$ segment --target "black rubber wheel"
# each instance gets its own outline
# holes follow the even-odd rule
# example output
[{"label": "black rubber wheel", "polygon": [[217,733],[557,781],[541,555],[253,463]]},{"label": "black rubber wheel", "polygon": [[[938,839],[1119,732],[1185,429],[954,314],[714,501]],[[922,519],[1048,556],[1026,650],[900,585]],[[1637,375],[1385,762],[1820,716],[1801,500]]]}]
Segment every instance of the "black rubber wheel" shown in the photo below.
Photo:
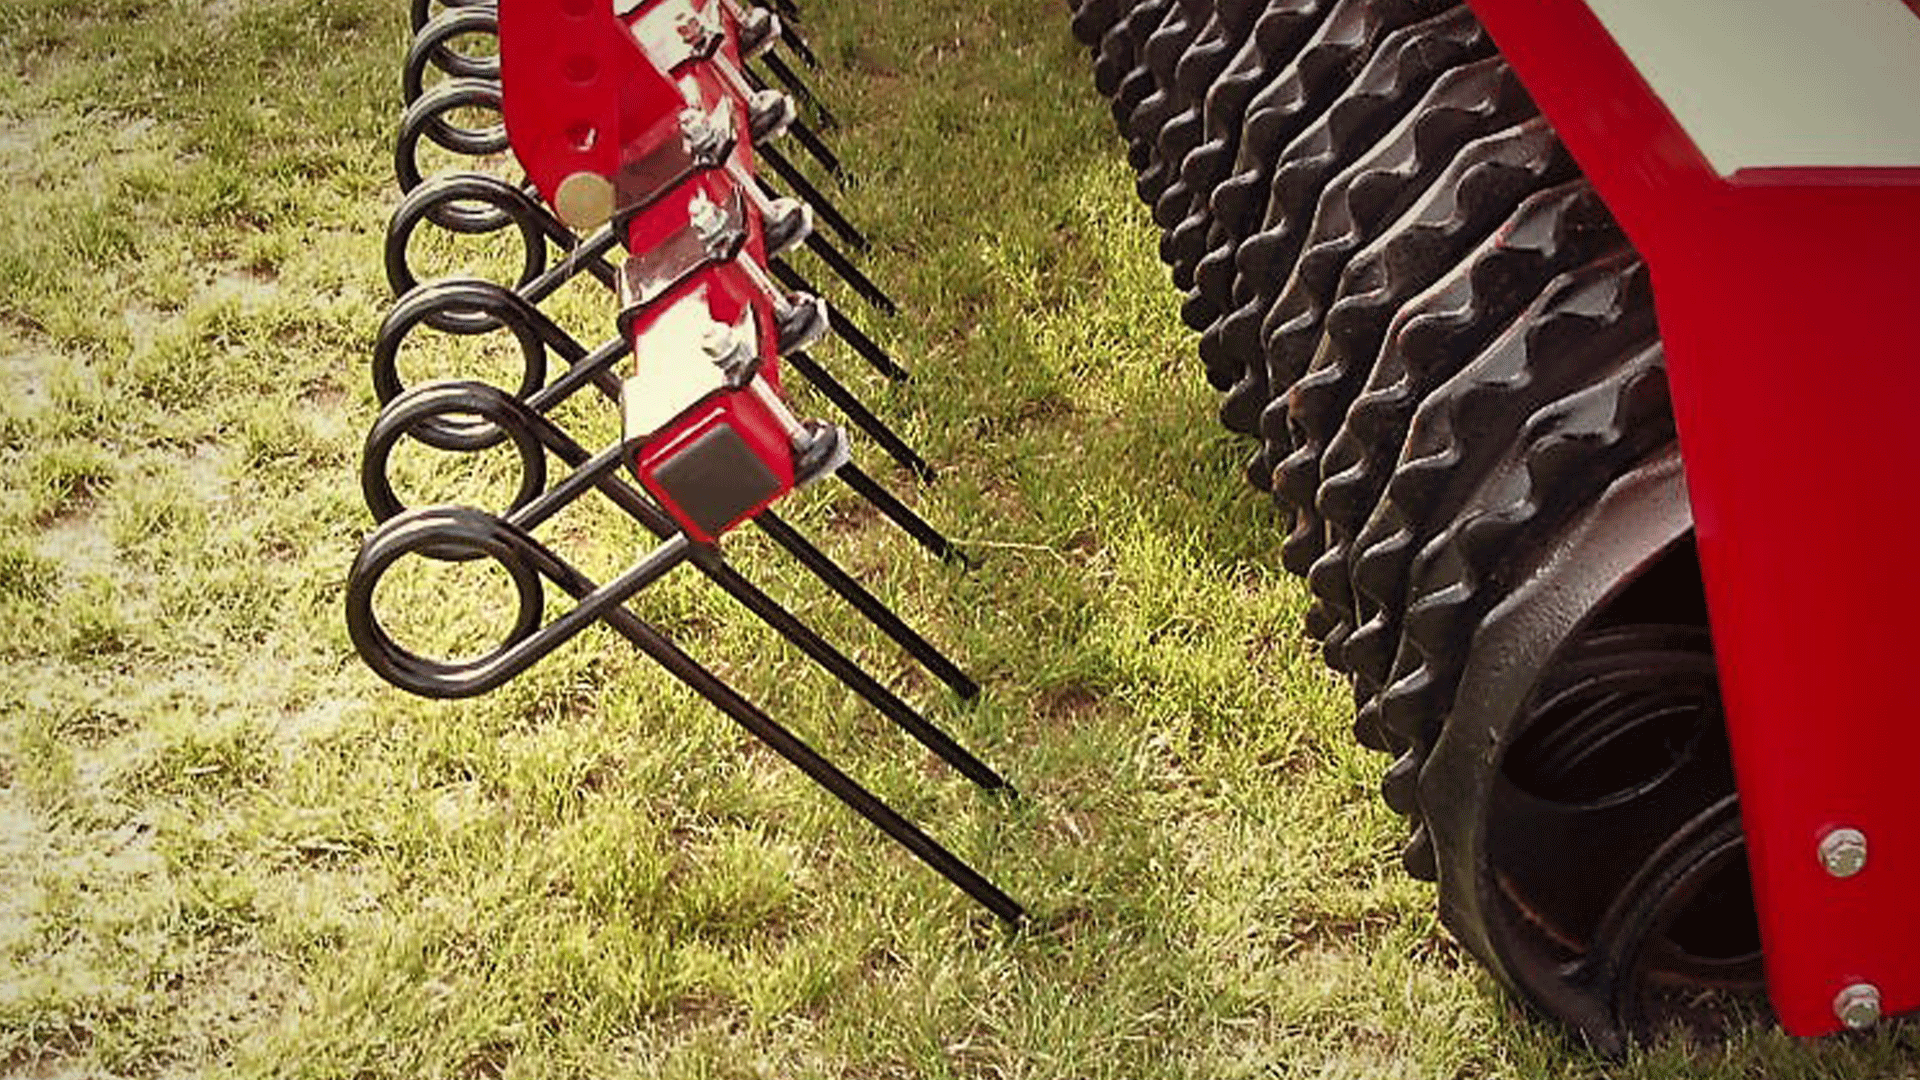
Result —
[{"label": "black rubber wheel", "polygon": [[1610,1054],[1674,1031],[1701,1042],[1767,1017],[1764,970],[1731,764],[1677,456],[1669,447],[1626,473],[1587,512],[1571,517],[1542,542],[1561,557],[1537,555],[1505,600],[1475,625],[1459,695],[1413,778],[1423,822],[1419,847],[1438,874],[1443,922],[1527,1002],[1566,1023],[1591,1045]]}]

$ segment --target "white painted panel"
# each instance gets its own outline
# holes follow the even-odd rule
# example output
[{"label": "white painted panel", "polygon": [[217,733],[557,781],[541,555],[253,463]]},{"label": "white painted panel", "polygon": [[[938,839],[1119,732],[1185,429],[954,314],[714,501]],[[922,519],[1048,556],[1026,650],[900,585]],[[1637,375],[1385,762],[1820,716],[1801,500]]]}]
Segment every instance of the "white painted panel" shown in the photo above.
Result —
[{"label": "white painted panel", "polygon": [[1920,167],[1920,17],[1901,0],[1585,0],[1713,166],[1724,176],[1749,168],[1798,167]]}]

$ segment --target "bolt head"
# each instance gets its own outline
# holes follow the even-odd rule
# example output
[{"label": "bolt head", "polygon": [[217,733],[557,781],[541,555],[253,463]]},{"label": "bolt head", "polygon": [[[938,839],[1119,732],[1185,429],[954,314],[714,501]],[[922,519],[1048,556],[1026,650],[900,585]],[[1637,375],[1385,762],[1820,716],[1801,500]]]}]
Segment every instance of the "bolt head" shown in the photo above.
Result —
[{"label": "bolt head", "polygon": [[689,225],[704,243],[716,247],[724,244],[729,238],[732,222],[725,208],[708,198],[703,192],[695,195],[689,204]]},{"label": "bolt head", "polygon": [[607,222],[614,214],[616,197],[614,186],[610,180],[596,173],[582,171],[570,174],[563,179],[556,191],[554,199],[555,212],[562,222],[578,232],[590,231]]},{"label": "bolt head", "polygon": [[690,11],[682,14],[675,24],[675,28],[684,43],[694,50],[703,51],[712,45],[721,32],[719,27],[696,13]]},{"label": "bolt head", "polygon": [[729,134],[698,109],[686,109],[680,114],[679,123],[683,143],[689,154],[699,162],[710,165],[718,164],[726,148]]},{"label": "bolt head", "polygon": [[1831,831],[1820,841],[1819,856],[1823,866],[1831,876],[1842,879],[1852,877],[1863,870],[1867,861],[1867,838],[1860,830],[1849,828],[1839,828]]},{"label": "bolt head", "polygon": [[1868,983],[1856,983],[1846,987],[1836,997],[1834,1003],[1834,1014],[1850,1030],[1865,1030],[1877,1023],[1881,1015],[1881,998],[1877,987]]},{"label": "bolt head", "polygon": [[709,358],[718,359],[725,357],[740,347],[740,336],[734,328],[723,323],[716,323],[708,328],[702,336],[702,349]]}]

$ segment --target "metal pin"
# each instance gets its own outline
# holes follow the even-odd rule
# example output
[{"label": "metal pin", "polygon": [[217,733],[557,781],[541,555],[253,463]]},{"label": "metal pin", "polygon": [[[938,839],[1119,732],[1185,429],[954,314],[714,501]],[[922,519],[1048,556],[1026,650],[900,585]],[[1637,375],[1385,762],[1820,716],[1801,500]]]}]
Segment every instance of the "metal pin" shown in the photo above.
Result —
[{"label": "metal pin", "polygon": [[1819,856],[1823,866],[1832,877],[1843,879],[1853,877],[1866,867],[1868,853],[1867,836],[1859,830],[1851,828],[1835,828],[1820,841]]},{"label": "metal pin", "polygon": [[1849,1029],[1859,1031],[1873,1027],[1880,1019],[1882,1012],[1881,996],[1877,987],[1869,983],[1862,982],[1847,986],[1836,996],[1833,1007],[1835,1016]]},{"label": "metal pin", "polygon": [[554,206],[560,220],[577,232],[588,232],[606,223],[612,216],[616,207],[614,186],[607,178],[596,173],[582,171],[570,174],[562,180],[555,193]]},{"label": "metal pin", "polygon": [[754,517],[754,524],[797,560],[812,570],[820,580],[862,614],[962,698],[971,699],[978,696],[979,685],[927,640],[911,628],[894,612],[783,520],[770,510]]}]

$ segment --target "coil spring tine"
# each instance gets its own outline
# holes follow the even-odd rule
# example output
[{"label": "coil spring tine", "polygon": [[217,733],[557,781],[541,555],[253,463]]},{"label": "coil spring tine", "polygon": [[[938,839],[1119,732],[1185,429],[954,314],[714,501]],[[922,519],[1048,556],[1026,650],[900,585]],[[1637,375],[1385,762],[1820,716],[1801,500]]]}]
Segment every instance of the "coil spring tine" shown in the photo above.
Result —
[{"label": "coil spring tine", "polygon": [[1025,910],[1011,897],[791,733],[662,636],[630,617],[614,622],[615,629],[769,747],[1004,922],[1017,926],[1025,920]]},{"label": "coil spring tine", "polygon": [[[645,495],[617,475],[623,459],[620,444],[593,456],[554,422],[497,388],[474,382],[444,382],[418,387],[386,408],[370,434],[363,458],[363,486],[375,515],[386,519],[403,511],[386,472],[392,450],[403,434],[436,421],[445,426],[448,413],[475,415],[506,434],[520,450],[525,467],[521,487],[504,521],[527,533],[591,489],[597,489],[662,541],[678,532],[677,526]],[[734,570],[715,548],[702,545],[689,558],[704,575],[911,736],[983,788],[1004,788],[1005,780],[812,629]],[[864,590],[846,593],[834,581],[846,573],[781,522],[772,530],[797,545],[791,549],[806,567],[878,625],[877,612],[899,626],[899,618]],[[574,471],[545,492],[543,450],[551,452]]]},{"label": "coil spring tine", "polygon": [[[398,371],[398,352],[405,339],[421,322],[433,326],[437,317],[457,313],[485,319],[495,330],[504,325],[520,344],[524,368],[521,383],[513,395],[540,411],[548,410],[590,382],[611,399],[618,400],[619,380],[610,369],[630,350],[627,342],[615,338],[591,352],[524,298],[498,284],[474,279],[451,279],[420,285],[395,302],[377,336],[370,368],[376,396],[385,406],[406,392]],[[489,423],[423,425],[416,435],[427,444],[443,450],[478,450],[498,443],[503,433]],[[548,385],[546,354],[550,350],[568,364],[569,369]]]},{"label": "coil spring tine", "polygon": [[[410,511],[391,519],[367,539],[349,577],[347,600],[349,631],[366,661],[390,681],[428,697],[466,697],[495,688],[548,654],[593,621],[602,620],[658,664],[999,918],[1015,925],[1025,919],[1022,907],[1003,891],[871,793],[624,606],[626,600],[692,557],[696,547],[682,533],[665,542],[612,582],[601,587],[521,530],[484,512],[459,507],[434,507]],[[522,588],[522,606],[509,642],[479,660],[448,664],[417,657],[396,644],[378,624],[371,598],[381,574],[402,555],[464,545],[474,557],[493,556]],[[552,581],[576,600],[578,605],[544,626],[539,626],[540,578]]]},{"label": "coil spring tine", "polygon": [[[366,538],[348,575],[346,602],[350,637],[367,664],[389,682],[422,696],[441,699],[473,697],[496,689],[554,651],[592,622],[619,610],[625,600],[659,579],[690,557],[694,545],[681,535],[656,548],[608,586],[574,594],[580,605],[541,626],[541,576],[560,582],[584,580],[573,569],[522,530],[493,515],[467,507],[438,506],[410,510],[389,519]],[[449,662],[420,657],[392,640],[373,613],[372,596],[382,575],[401,556],[418,553],[431,558],[494,558],[512,577],[520,602],[512,629],[501,646],[478,658]]]},{"label": "coil spring tine", "polygon": [[508,152],[510,144],[503,122],[483,129],[457,128],[442,119],[442,114],[463,107],[486,108],[498,113],[501,109],[500,90],[497,83],[479,79],[455,78],[441,83],[421,95],[404,112],[395,144],[394,175],[402,192],[409,193],[425,179],[419,170],[418,151],[420,140],[424,138],[455,154],[478,158]]},{"label": "coil spring tine", "polygon": [[[617,271],[604,257],[621,239],[613,229],[605,227],[583,241],[560,222],[533,191],[483,173],[459,173],[437,176],[420,184],[401,201],[390,219],[384,243],[386,277],[395,295],[400,297],[421,283],[409,263],[410,242],[422,221],[430,221],[455,234],[486,234],[512,225],[520,231],[524,250],[523,265],[511,287],[532,302],[539,302],[584,270],[611,288],[617,281]],[[450,333],[480,333],[497,325],[488,315],[449,312],[436,315],[429,325]],[[562,259],[555,265],[548,260],[547,242],[561,249]]]},{"label": "coil spring tine", "polygon": [[409,106],[424,93],[426,72],[429,65],[452,77],[499,80],[498,56],[472,57],[453,50],[448,42],[463,34],[485,34],[498,38],[497,15],[491,7],[451,7],[442,11],[415,32],[402,65],[402,103]]}]

